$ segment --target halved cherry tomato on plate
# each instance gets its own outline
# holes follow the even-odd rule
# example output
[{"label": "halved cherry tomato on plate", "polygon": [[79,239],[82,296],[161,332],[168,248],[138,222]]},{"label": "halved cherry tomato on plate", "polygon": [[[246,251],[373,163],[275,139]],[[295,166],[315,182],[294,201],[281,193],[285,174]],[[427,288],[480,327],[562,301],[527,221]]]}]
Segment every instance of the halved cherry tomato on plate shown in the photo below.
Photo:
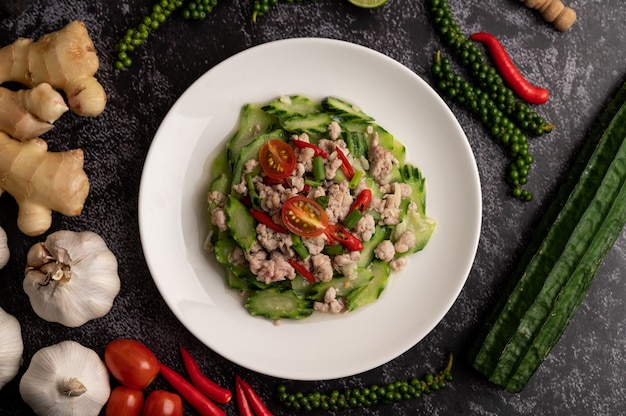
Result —
[{"label": "halved cherry tomato on plate", "polygon": [[288,230],[302,237],[314,237],[323,234],[328,225],[328,217],[323,207],[313,199],[298,195],[290,198],[284,203],[281,211],[283,223]]},{"label": "halved cherry tomato on plate", "polygon": [[265,143],[261,148],[259,152],[259,162],[265,174],[271,178],[279,180],[284,179],[290,176],[294,169],[296,164],[296,157],[293,148],[287,143],[278,139],[272,139]]},{"label": "halved cherry tomato on plate", "polygon": [[183,405],[181,397],[177,394],[163,390],[154,390],[147,396],[143,409],[142,416],[183,416]]},{"label": "halved cherry tomato on plate", "polygon": [[137,416],[141,415],[142,409],[144,402],[144,396],[143,391],[123,386],[117,386],[112,390],[106,405],[106,409],[105,416]]},{"label": "halved cherry tomato on plate", "polygon": [[104,356],[104,360],[107,367],[113,376],[124,386],[140,390],[145,388],[155,379],[159,372],[159,361],[153,352],[146,346],[140,342],[135,340],[122,338],[112,341],[105,347]]}]

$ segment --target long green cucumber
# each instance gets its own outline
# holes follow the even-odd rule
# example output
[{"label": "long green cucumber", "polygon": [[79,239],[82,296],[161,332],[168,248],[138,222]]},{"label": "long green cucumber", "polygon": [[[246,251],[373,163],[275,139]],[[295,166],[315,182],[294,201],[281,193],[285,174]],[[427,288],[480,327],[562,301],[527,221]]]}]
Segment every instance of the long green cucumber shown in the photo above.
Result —
[{"label": "long green cucumber", "polygon": [[584,297],[599,267],[626,223],[626,84],[623,85],[607,108],[581,151],[565,185],[556,197],[523,254],[510,280],[512,284],[501,297],[478,337],[478,342],[472,356],[472,365],[496,384],[511,392],[520,391],[559,340]]}]

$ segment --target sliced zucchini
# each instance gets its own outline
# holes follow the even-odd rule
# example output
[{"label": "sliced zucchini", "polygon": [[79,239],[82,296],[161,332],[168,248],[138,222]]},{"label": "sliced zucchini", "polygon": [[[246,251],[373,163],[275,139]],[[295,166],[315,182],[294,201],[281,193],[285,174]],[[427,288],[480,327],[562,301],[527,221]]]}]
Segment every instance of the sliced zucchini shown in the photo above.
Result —
[{"label": "sliced zucchini", "polygon": [[229,195],[225,209],[227,219],[226,222],[233,238],[245,251],[249,251],[256,240],[256,225],[254,219],[246,206],[231,194]]},{"label": "sliced zucchini", "polygon": [[326,133],[328,129],[328,126],[333,120],[330,114],[321,112],[323,113],[317,113],[306,115],[297,115],[281,120],[281,126],[287,131],[295,134],[306,133],[315,138]]},{"label": "sliced zucchini", "polygon": [[375,120],[352,103],[335,97],[328,97],[322,100],[321,104],[324,110],[330,113],[338,116],[343,120],[355,120],[369,122]]},{"label": "sliced zucchini", "polygon": [[366,285],[353,291],[346,297],[348,306],[348,312],[371,303],[378,299],[385,288],[390,274],[390,268],[389,264],[375,259],[371,264],[370,267],[373,277],[371,281]]},{"label": "sliced zucchini", "polygon": [[249,286],[246,280],[245,280],[240,277],[235,273],[229,267],[225,267],[226,276],[226,280],[228,287],[235,290],[239,290],[244,291],[249,289]]},{"label": "sliced zucchini", "polygon": [[255,104],[247,104],[242,107],[237,130],[227,144],[227,157],[230,162],[231,166],[234,166],[242,149],[253,141],[257,137],[271,130],[276,123],[276,118],[270,114],[262,110],[261,105]]},{"label": "sliced zucchini", "polygon": [[229,237],[224,237],[215,242],[214,246],[214,250],[216,258],[219,263],[228,266],[232,265],[229,259],[231,254],[238,246],[237,242],[233,238]]},{"label": "sliced zucchini", "polygon": [[293,290],[277,287],[270,287],[263,290],[254,291],[246,298],[245,307],[252,316],[262,316],[266,318],[274,320],[283,318],[288,319],[301,319],[310,316],[313,312],[312,301],[298,297]]},{"label": "sliced zucchini", "polygon": [[277,129],[257,137],[240,151],[233,169],[232,182],[233,185],[241,183],[246,162],[252,159],[258,160],[258,155],[261,148],[266,142],[273,139],[277,139],[285,141],[288,139],[287,135],[282,129]]},{"label": "sliced zucchini", "polygon": [[414,253],[421,250],[426,246],[432,235],[436,226],[436,221],[429,217],[423,216],[415,210],[409,209],[403,220],[394,227],[391,237],[391,241],[395,243],[405,231],[411,231],[415,237],[415,242],[414,246],[404,253],[397,253],[397,256],[401,256]]},{"label": "sliced zucchini", "polygon": [[320,112],[322,109],[321,104],[305,96],[297,95],[296,95],[278,97],[262,107],[263,111],[282,119],[294,116],[304,116]]},{"label": "sliced zucchini", "polygon": [[346,131],[343,135],[343,138],[349,151],[354,158],[358,158],[362,156],[368,156],[368,151],[367,138],[365,133],[361,132]]},{"label": "sliced zucchini", "polygon": [[345,276],[336,277],[327,282],[322,282],[314,284],[307,295],[307,298],[318,301],[322,301],[327,290],[331,287],[336,288],[336,297],[344,297],[353,291],[358,289],[368,284],[372,280],[373,276],[372,272],[368,269],[362,268],[357,269],[357,277],[353,279]]},{"label": "sliced zucchini", "polygon": [[363,241],[363,250],[361,250],[361,255],[359,260],[356,265],[361,268],[366,267],[371,263],[374,258],[374,252],[376,248],[385,238],[387,231],[385,227],[380,226],[376,226],[375,231],[369,241]]}]

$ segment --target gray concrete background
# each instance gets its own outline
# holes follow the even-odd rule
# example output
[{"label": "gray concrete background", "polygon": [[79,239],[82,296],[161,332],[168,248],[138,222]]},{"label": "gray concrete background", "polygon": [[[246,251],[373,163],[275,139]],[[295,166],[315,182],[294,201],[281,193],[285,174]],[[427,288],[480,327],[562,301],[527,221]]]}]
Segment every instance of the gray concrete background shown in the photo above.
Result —
[{"label": "gray concrete background", "polygon": [[[12,253],[10,263],[0,271],[0,307],[19,318],[23,328],[25,364],[16,379],[0,390],[0,415],[27,415],[31,411],[19,397],[18,382],[33,354],[40,348],[69,338],[101,352],[111,339],[132,336],[150,346],[174,368],[183,371],[176,348],[183,342],[217,381],[231,386],[239,373],[256,387],[276,415],[290,414],[272,399],[278,380],[238,367],[204,347],[175,319],[160,296],[150,276],[142,254],[137,221],[137,195],[143,163],[156,129],[173,103],[194,80],[221,61],[252,46],[278,39],[309,36],[341,39],[364,45],[394,58],[431,83],[429,70],[433,55],[442,45],[432,29],[423,1],[392,0],[377,10],[359,10],[343,0],[327,0],[279,5],[253,25],[250,20],[251,0],[222,1],[203,23],[172,17],[134,55],[135,65],[122,73],[113,68],[113,47],[126,28],[134,26],[153,4],[146,0],[94,2],[38,0],[20,17],[0,11],[0,45],[8,44],[18,36],[35,37],[59,29],[74,18],[85,21],[102,61],[97,76],[108,92],[108,109],[96,120],[65,115],[45,137],[52,151],[80,147],[86,152],[86,169],[91,181],[91,192],[82,215],[71,219],[55,215],[52,229],[92,230],[100,234],[118,257],[123,287],[110,314],[74,330],[43,321],[35,315],[21,286],[26,252],[39,238],[26,238],[15,229],[16,204],[8,194],[0,196],[0,225],[8,232]],[[455,379],[446,389],[423,399],[340,414],[353,415],[612,415],[624,414],[626,361],[626,306],[626,241],[622,235],[607,258],[581,307],[562,338],[521,394],[506,394],[472,371],[463,357],[473,335],[499,291],[522,248],[566,174],[587,133],[617,88],[626,80],[626,6],[622,0],[574,0],[565,2],[578,12],[578,20],[568,32],[558,32],[516,0],[486,0],[478,2],[450,1],[451,7],[464,32],[487,31],[499,37],[524,74],[535,83],[550,89],[551,99],[537,110],[557,127],[552,134],[530,141],[535,161],[529,180],[536,199],[525,205],[508,196],[501,176],[506,162],[501,149],[492,142],[481,125],[456,105],[450,105],[466,132],[477,160],[483,191],[483,226],[476,260],[463,292],[444,319],[423,341],[393,361],[371,371],[344,379],[319,382],[287,382],[291,388],[326,391],[423,375],[442,367],[448,350],[456,354]],[[237,414],[234,405],[225,407],[229,415]],[[151,388],[169,387],[159,379]],[[396,319],[416,319],[407,315]]]}]

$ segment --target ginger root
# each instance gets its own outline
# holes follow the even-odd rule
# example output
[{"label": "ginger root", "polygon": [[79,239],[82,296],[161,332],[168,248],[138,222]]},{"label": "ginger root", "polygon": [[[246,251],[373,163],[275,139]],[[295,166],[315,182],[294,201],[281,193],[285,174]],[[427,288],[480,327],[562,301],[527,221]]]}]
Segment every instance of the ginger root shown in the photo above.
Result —
[{"label": "ginger root", "polygon": [[89,181],[83,168],[84,160],[83,150],[79,149],[62,152],[49,152],[45,141],[39,138],[31,139],[25,142],[20,142],[12,138],[0,131],[0,194],[5,191],[12,195],[18,204],[18,227],[25,234],[31,236],[41,235],[50,228],[52,220],[52,210],[67,216],[76,216],[80,214],[89,191]]},{"label": "ginger root", "polygon": [[106,104],[106,95],[102,85],[93,77],[99,67],[99,62],[94,45],[83,22],[79,21],[73,21],[60,30],[42,36],[37,41],[27,38],[19,38],[15,42],[0,49],[0,84],[10,81],[19,82],[30,89],[41,83],[47,82],[55,88],[64,91],[70,108],[74,113],[84,116],[97,116],[103,111]]},{"label": "ginger root", "polygon": [[16,139],[22,141],[40,136],[50,130],[55,122],[68,108],[62,96],[47,83],[42,83],[31,89],[14,91],[0,87],[0,129]]}]

